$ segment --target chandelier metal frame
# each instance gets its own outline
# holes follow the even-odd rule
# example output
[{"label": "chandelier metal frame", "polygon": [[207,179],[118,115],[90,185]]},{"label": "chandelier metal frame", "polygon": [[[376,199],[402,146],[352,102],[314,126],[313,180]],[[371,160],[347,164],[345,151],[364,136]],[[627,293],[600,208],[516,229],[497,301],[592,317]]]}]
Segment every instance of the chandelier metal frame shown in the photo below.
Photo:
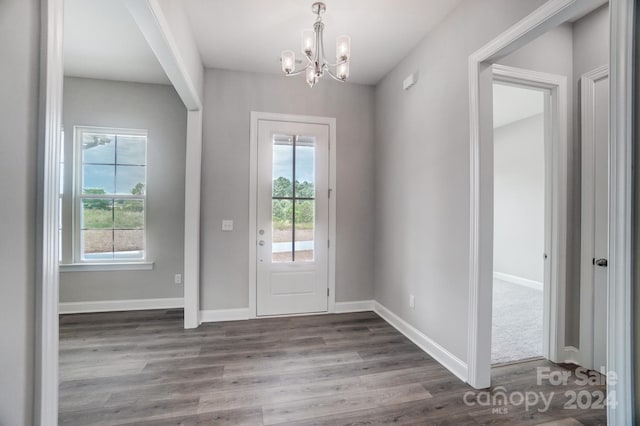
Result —
[{"label": "chandelier metal frame", "polygon": [[[350,37],[346,35],[342,35],[337,38],[336,45],[336,63],[329,62],[326,58],[323,33],[324,31],[324,24],[322,21],[322,16],[326,11],[326,5],[321,2],[317,2],[312,5],[312,12],[317,16],[312,30],[304,30],[302,36],[302,52],[307,60],[307,65],[302,69],[296,71],[296,64],[295,53],[291,50],[284,50],[281,55],[282,70],[287,77],[296,76],[304,73],[308,84],[312,87],[322,78],[325,72],[336,81],[341,82],[345,82],[349,78],[349,73],[351,42]],[[332,72],[330,68],[335,68],[335,72]]]}]

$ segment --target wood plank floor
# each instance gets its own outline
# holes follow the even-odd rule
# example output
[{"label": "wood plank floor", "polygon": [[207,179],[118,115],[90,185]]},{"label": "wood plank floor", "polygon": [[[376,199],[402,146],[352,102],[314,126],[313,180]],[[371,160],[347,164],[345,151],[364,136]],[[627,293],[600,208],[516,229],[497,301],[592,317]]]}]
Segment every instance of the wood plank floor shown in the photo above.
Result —
[{"label": "wood plank floor", "polygon": [[549,410],[540,412],[542,402],[528,409],[515,396],[509,405],[484,406],[484,396],[459,380],[374,313],[370,312],[267,319],[206,324],[195,330],[184,330],[182,310],[64,315],[60,317],[60,403],[59,425],[332,425],[435,424],[474,425],[483,424],[526,425],[549,424],[556,425],[605,424],[605,409],[566,409],[564,391],[604,392],[604,386],[580,386],[570,379],[568,386],[535,385],[537,367],[549,367],[554,371],[571,371],[543,360],[494,368],[494,393],[503,389],[509,396],[517,392],[555,393]]}]

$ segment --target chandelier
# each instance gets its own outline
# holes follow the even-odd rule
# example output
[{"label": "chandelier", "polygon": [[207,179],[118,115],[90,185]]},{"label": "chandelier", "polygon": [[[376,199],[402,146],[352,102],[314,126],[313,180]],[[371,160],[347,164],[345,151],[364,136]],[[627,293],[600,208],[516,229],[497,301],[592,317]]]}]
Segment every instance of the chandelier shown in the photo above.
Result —
[{"label": "chandelier", "polygon": [[[296,63],[295,53],[291,50],[286,50],[282,52],[281,57],[282,70],[286,76],[293,76],[305,73],[307,82],[312,88],[326,72],[334,79],[340,82],[346,81],[349,76],[349,68],[351,48],[351,40],[349,36],[343,35],[337,37],[336,44],[336,63],[330,63],[326,59],[323,36],[324,25],[322,21],[322,15],[326,10],[325,4],[321,2],[317,2],[312,5],[312,11],[317,17],[312,29],[304,30],[302,34],[302,52],[307,60],[307,64],[302,70],[296,71],[295,67]],[[335,69],[335,73],[331,71],[330,67]]]}]

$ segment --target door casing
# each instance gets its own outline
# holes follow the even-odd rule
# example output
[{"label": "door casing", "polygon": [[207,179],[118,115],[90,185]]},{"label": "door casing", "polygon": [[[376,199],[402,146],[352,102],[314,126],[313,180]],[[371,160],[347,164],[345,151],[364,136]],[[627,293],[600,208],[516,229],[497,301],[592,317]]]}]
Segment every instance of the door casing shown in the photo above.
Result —
[{"label": "door casing", "polygon": [[600,368],[594,363],[595,345],[594,331],[596,326],[594,309],[596,301],[594,297],[595,285],[595,267],[591,260],[594,254],[594,239],[595,219],[593,212],[595,200],[593,195],[595,191],[596,179],[594,167],[595,163],[594,153],[596,144],[595,123],[595,87],[597,82],[609,77],[609,66],[605,65],[581,76],[581,130],[582,154],[581,183],[582,187],[581,208],[581,247],[580,322],[579,357],[580,364],[588,368]]},{"label": "door casing", "polygon": [[543,331],[542,354],[544,358],[554,360],[561,323],[558,320],[559,278],[555,270],[558,261],[556,253],[559,248],[553,232],[558,225],[558,221],[554,214],[556,210],[555,199],[558,183],[558,178],[554,164],[558,151],[559,146],[567,142],[561,138],[563,133],[561,127],[559,109],[566,106],[566,79],[556,75],[535,73],[526,70],[494,64],[492,67],[494,83],[508,84],[533,90],[538,90],[544,93],[544,176],[544,255],[540,253],[544,263],[543,288]]},{"label": "door casing", "polygon": [[[327,309],[327,313],[335,313],[335,287],[336,245],[336,201],[337,197],[336,176],[336,119],[331,117],[324,117],[284,114],[252,111],[250,133],[249,204],[249,314],[250,318],[257,318],[257,244],[258,240],[257,225],[258,163],[258,124],[260,120],[299,123],[322,124],[329,127],[329,209],[328,225],[329,229],[328,270],[328,287],[329,291]],[[307,315],[305,314],[291,314],[295,315]]]}]

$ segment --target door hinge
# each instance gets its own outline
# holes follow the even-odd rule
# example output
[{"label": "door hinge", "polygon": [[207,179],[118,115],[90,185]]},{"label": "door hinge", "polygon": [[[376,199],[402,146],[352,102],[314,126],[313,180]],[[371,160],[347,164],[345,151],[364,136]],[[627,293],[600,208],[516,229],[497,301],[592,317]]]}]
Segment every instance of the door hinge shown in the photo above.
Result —
[{"label": "door hinge", "polygon": [[328,298],[330,294],[330,290],[328,287],[327,289],[327,296]]},{"label": "door hinge", "polygon": [[328,246],[326,247],[330,248],[330,240],[328,240]]},{"label": "door hinge", "polygon": [[330,189],[332,188],[328,189],[328,198],[330,199],[331,197],[332,189]]}]

